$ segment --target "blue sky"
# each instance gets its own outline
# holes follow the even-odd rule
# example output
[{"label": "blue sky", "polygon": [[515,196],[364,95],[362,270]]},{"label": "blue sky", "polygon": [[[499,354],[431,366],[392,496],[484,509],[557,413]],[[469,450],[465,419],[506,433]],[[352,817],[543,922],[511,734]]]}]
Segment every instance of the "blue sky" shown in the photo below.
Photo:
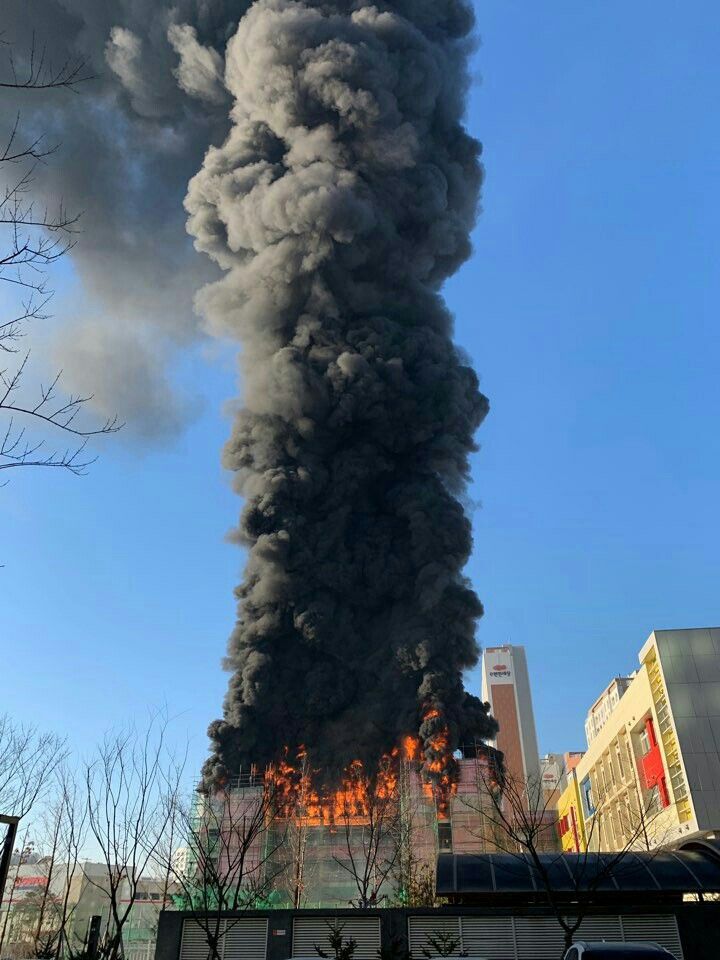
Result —
[{"label": "blue sky", "polygon": [[[477,636],[487,646],[510,641],[527,647],[541,751],[582,748],[584,712],[612,675],[633,668],[638,650],[652,628],[720,624],[720,421],[717,236],[720,193],[720,146],[716,97],[720,84],[720,16],[713,2],[607,2],[487,0],[477,6],[480,36],[468,123],[484,143],[487,178],[473,257],[446,290],[457,319],[457,339],[472,357],[492,406],[473,468],[475,550],[467,570],[487,608]],[[242,571],[242,554],[222,539],[240,510],[218,458],[229,425],[221,410],[234,391],[231,364],[206,361],[199,349],[184,356],[179,374],[198,394],[198,414],[183,435],[162,449],[139,451],[118,438],[102,443],[102,457],[84,480],[48,472],[18,472],[0,493],[3,521],[0,620],[2,709],[66,734],[80,752],[106,728],[165,703],[178,741],[189,739],[191,764],[204,759],[206,724],[218,714],[227,679],[219,664],[234,617],[232,590]]]}]

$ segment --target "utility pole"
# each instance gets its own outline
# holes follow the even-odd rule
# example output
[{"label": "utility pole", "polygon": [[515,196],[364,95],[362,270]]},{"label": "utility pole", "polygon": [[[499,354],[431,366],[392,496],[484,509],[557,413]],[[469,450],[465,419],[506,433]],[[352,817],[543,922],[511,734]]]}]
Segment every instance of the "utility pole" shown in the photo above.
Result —
[{"label": "utility pole", "polygon": [[97,915],[90,916],[87,938],[87,956],[93,960],[97,960],[100,935],[101,916]]},{"label": "utility pole", "polygon": [[16,837],[19,820],[19,817],[0,814],[0,823],[8,825],[0,856],[0,902],[3,895],[8,874]]}]

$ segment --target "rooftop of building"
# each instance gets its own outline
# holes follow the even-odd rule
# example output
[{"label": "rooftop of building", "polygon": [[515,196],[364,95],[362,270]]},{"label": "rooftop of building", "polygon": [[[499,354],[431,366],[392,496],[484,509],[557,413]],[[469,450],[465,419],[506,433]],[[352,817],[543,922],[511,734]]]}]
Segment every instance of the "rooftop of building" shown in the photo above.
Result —
[{"label": "rooftop of building", "polygon": [[637,674],[637,670],[634,670],[628,674],[622,675],[615,675],[592,705],[589,712],[592,713],[610,693],[613,687],[617,685],[630,684]]}]

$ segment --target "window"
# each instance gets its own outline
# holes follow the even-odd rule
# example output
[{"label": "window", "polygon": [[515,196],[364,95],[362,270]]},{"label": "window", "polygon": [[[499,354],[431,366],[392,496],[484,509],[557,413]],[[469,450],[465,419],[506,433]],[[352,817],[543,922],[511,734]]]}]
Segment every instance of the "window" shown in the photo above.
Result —
[{"label": "window", "polygon": [[654,785],[649,792],[646,807],[646,815],[653,816],[658,813],[661,808],[661,800],[658,786]]},{"label": "window", "polygon": [[623,781],[625,778],[625,774],[624,769],[621,749],[619,740],[615,742],[615,747],[617,763],[620,777]]},{"label": "window", "polygon": [[586,777],[581,786],[581,793],[585,815],[588,816],[595,814],[595,810],[592,793],[592,785],[589,777]]},{"label": "window", "polygon": [[649,752],[650,748],[650,743],[648,735],[646,729],[643,729],[639,735],[639,739],[641,754],[643,756]]},{"label": "window", "polygon": [[631,778],[631,773],[633,769],[633,755],[630,737],[626,736],[623,736],[624,745],[628,770],[628,777]]},{"label": "window", "polygon": [[452,852],[452,835],[450,822],[445,821],[438,823],[438,839],[439,851],[442,853],[448,853]]},{"label": "window", "polygon": [[612,756],[609,752],[608,756],[607,761],[610,773],[610,779],[614,788],[617,784],[616,781],[615,770],[614,765],[612,760]]}]

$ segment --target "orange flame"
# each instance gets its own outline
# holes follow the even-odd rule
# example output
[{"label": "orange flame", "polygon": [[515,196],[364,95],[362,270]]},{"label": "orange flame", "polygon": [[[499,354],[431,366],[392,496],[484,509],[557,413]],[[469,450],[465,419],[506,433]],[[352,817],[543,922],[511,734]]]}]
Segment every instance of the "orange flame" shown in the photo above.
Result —
[{"label": "orange flame", "polygon": [[[425,770],[429,772],[431,776],[430,782],[424,784],[424,791],[427,796],[435,799],[439,818],[447,819],[450,800],[456,791],[457,787],[451,775],[452,765],[452,754],[450,746],[450,737],[447,725],[443,721],[432,734],[425,741]],[[436,719],[442,720],[442,713],[436,707],[429,707],[423,715],[423,722]]]},{"label": "orange flame", "polygon": [[299,765],[295,766],[288,759],[289,751],[287,747],[282,759],[268,768],[267,775],[274,787],[277,812],[281,819],[300,820],[309,825],[334,824],[340,822],[363,823],[368,821],[373,803],[390,801],[397,794],[399,750],[395,750],[388,756],[382,757],[375,778],[368,777],[360,760],[352,761],[345,770],[337,788],[321,793],[314,784],[317,772],[308,768],[305,750],[301,747],[297,754]]},{"label": "orange flame", "polygon": [[400,747],[381,757],[374,776],[368,775],[360,760],[354,760],[346,768],[337,787],[324,791],[318,788],[318,771],[310,768],[305,748],[300,746],[291,760],[289,748],[285,748],[282,758],[268,768],[266,776],[274,790],[277,813],[281,819],[301,821],[309,825],[367,822],[375,803],[389,801],[397,795],[401,762],[409,763],[417,770],[422,769],[429,779],[423,785],[424,794],[435,802],[439,818],[447,818],[450,800],[456,791],[449,730],[439,709],[430,706],[423,714],[422,721],[436,720],[433,733],[422,742],[420,738],[408,735],[403,738]]}]

